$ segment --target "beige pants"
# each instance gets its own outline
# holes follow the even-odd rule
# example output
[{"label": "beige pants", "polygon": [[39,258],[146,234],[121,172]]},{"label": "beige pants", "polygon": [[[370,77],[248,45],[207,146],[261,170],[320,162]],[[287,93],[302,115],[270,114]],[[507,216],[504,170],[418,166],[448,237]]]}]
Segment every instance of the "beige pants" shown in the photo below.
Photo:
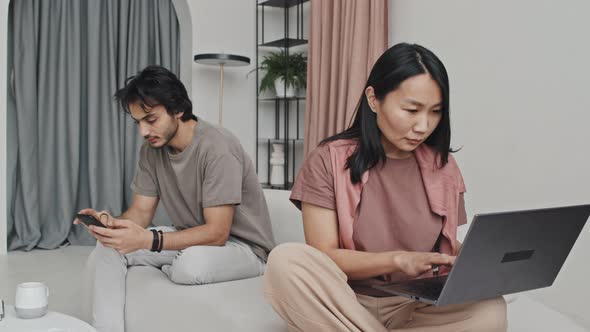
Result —
[{"label": "beige pants", "polygon": [[437,307],[397,296],[378,298],[355,294],[347,283],[347,277],[329,257],[313,247],[303,244],[288,243],[276,247],[270,254],[264,279],[265,296],[282,318],[287,322],[289,331],[376,331],[380,332],[393,331],[454,331],[506,331],[507,326],[506,315],[506,303],[502,297],[465,304]]}]

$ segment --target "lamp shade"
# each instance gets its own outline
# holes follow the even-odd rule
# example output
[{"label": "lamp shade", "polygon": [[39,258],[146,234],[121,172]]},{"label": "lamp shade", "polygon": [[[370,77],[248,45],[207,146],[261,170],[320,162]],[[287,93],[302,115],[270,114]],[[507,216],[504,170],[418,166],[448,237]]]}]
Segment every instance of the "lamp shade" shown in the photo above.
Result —
[{"label": "lamp shade", "polygon": [[236,66],[246,66],[250,64],[250,58],[243,56],[230,54],[220,53],[204,53],[200,54],[194,55],[194,62],[201,64],[208,65],[213,65]]}]

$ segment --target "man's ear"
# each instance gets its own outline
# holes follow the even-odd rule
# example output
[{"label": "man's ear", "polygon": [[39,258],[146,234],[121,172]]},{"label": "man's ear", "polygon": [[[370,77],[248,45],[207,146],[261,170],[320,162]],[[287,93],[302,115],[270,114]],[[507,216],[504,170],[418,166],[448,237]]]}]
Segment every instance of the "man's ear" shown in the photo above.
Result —
[{"label": "man's ear", "polygon": [[367,99],[368,104],[372,111],[375,113],[377,112],[376,103],[377,103],[377,99],[375,95],[374,88],[371,86],[370,86],[365,89],[365,96]]}]

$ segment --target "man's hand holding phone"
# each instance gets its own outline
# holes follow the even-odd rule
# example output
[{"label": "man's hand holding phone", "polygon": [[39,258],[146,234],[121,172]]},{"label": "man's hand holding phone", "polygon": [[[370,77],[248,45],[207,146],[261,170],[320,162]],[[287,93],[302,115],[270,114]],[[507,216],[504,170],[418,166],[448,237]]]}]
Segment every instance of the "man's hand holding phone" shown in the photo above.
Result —
[{"label": "man's hand holding phone", "polygon": [[110,228],[112,224],[112,216],[108,212],[104,211],[98,212],[93,209],[88,209],[84,209],[78,212],[74,221],[73,220],[73,224],[79,225],[83,225],[87,228],[90,233],[94,237],[98,240],[97,234],[94,231],[95,228]]},{"label": "man's hand holding phone", "polygon": [[89,208],[83,209],[79,211],[73,223],[76,224],[83,224],[89,227],[89,223],[94,224],[94,221],[90,221],[86,216],[90,216],[100,223],[95,225],[98,227],[109,227],[109,223],[111,222],[113,218],[107,211],[103,211],[97,212],[96,210]]},{"label": "man's hand holding phone", "polygon": [[80,211],[73,224],[84,224],[92,235],[106,247],[112,248],[123,254],[135,251],[141,249],[150,249],[152,238],[152,232],[138,225],[130,220],[113,218],[109,213],[105,211],[97,212],[92,209],[85,209]]}]

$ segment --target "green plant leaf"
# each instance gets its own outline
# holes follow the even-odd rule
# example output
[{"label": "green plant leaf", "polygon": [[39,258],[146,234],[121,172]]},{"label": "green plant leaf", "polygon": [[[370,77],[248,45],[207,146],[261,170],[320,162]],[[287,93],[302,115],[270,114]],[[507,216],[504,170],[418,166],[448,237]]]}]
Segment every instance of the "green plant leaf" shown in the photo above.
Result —
[{"label": "green plant leaf", "polygon": [[275,79],[281,79],[286,82],[287,86],[292,86],[296,88],[306,88],[307,68],[307,58],[303,53],[299,52],[288,54],[287,50],[280,49],[278,52],[271,52],[264,56],[259,69],[266,71],[260,82],[260,92],[270,89],[273,90]]}]

